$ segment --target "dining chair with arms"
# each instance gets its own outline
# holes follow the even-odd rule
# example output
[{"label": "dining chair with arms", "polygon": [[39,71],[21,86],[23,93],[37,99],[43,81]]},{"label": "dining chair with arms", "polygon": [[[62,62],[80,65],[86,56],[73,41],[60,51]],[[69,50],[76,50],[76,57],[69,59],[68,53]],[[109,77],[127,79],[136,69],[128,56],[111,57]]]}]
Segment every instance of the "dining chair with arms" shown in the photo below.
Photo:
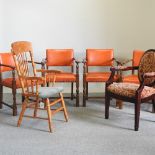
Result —
[{"label": "dining chair with arms", "polygon": [[[141,103],[145,103],[151,100],[153,105],[154,111],[155,109],[155,87],[154,89],[155,83],[155,51],[154,49],[150,49],[145,52],[140,61],[139,66],[134,66],[128,67],[124,66],[118,67],[112,67],[111,70],[111,75],[109,79],[106,83],[105,92],[105,118],[108,119],[109,117],[109,113],[110,99],[113,98],[121,100],[127,102],[133,103],[134,105],[135,121],[134,130],[137,131],[138,131],[139,126],[139,122],[140,112]],[[114,76],[116,71],[121,71],[137,70],[138,72],[138,76],[140,84],[130,83],[120,82],[118,83],[114,82]]]}]

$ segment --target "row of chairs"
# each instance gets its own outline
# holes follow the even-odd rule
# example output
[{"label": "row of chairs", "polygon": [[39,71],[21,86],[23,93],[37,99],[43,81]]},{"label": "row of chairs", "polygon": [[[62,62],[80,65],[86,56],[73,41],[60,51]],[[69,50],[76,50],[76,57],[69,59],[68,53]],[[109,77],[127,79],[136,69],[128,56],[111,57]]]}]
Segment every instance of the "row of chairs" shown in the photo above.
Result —
[{"label": "row of chairs", "polygon": [[[56,77],[55,82],[64,82],[71,83],[71,95],[70,97],[72,101],[75,97],[76,99],[76,105],[78,108],[79,104],[79,63],[82,62],[83,64],[83,104],[84,108],[86,105],[86,101],[89,97],[88,94],[89,83],[104,82],[106,82],[110,76],[110,71],[97,71],[99,72],[89,70],[89,68],[94,67],[92,66],[105,67],[110,66],[120,65],[124,65],[128,62],[132,61],[132,66],[138,66],[139,64],[140,59],[144,52],[140,50],[134,50],[133,53],[133,58],[130,60],[122,63],[118,61],[114,58],[114,53],[113,49],[87,49],[86,52],[86,58],[82,61],[77,61],[74,57],[74,53],[73,49],[47,49],[46,52],[46,58],[45,60],[44,58],[42,62],[35,62],[35,64],[40,65],[40,68],[44,69],[48,69],[51,67],[56,67],[61,66],[66,67],[70,67],[70,71],[68,72],[63,72],[59,73]],[[15,74],[16,69],[15,66],[12,54],[13,53],[0,53],[0,66],[1,64],[0,73],[0,84],[1,82],[0,91],[0,108],[2,108],[2,104],[6,105],[12,108],[13,110],[13,116],[17,116],[16,94],[16,90],[22,87],[19,79]],[[137,75],[133,71],[131,75],[124,76],[124,77],[117,74],[115,77],[115,81],[122,80],[120,81],[126,82],[139,83]],[[12,89],[13,99],[13,105],[8,104],[3,101],[3,86],[7,87]],[[6,78],[4,77],[2,73],[7,72],[12,70],[12,77]],[[76,86],[76,94],[74,97],[74,83]],[[118,106],[121,110],[122,105],[121,101],[118,105]],[[48,74],[47,77],[47,84],[49,87],[50,81],[48,81]],[[104,70],[103,68],[101,69]]]},{"label": "row of chairs", "polygon": [[[1,64],[1,72],[6,70],[10,71],[11,69],[14,78],[11,82],[13,88],[16,88],[17,81],[15,79],[15,71],[17,70],[19,80],[22,91],[23,100],[22,109],[18,121],[17,126],[20,126],[23,118],[24,117],[44,119],[48,121],[49,127],[49,131],[52,132],[53,128],[52,120],[51,119],[54,114],[60,111],[63,111],[66,122],[68,121],[68,116],[67,111],[63,97],[63,87],[47,86],[45,85],[51,82],[54,84],[59,74],[65,74],[62,71],[46,69],[43,62],[41,63],[34,62],[33,57],[33,52],[31,42],[21,41],[19,42],[15,42],[11,44],[12,49],[11,50],[13,59],[6,64]],[[132,66],[130,67],[122,66],[124,63],[117,62],[118,66],[110,67],[111,73],[108,77],[105,88],[105,118],[108,119],[109,117],[109,113],[110,99],[113,98],[129,102],[134,103],[135,107],[135,131],[138,131],[139,125],[140,107],[141,103],[148,102],[146,101],[152,100],[153,108],[155,110],[155,54],[155,50],[151,49],[143,53],[138,66]],[[84,65],[84,80],[86,88],[85,87],[87,93],[83,94],[86,96],[88,93],[88,82],[104,82],[102,81],[92,80],[88,81],[85,79],[95,75],[95,79],[99,74],[101,78],[105,74],[101,73],[88,72],[88,66],[112,66],[114,60],[113,55],[108,62],[107,58],[102,60],[104,51],[105,52],[114,54],[112,50],[96,50],[93,53],[91,49],[90,52],[86,53],[86,60],[83,61]],[[127,71],[130,70],[132,71],[137,70],[138,74],[138,81],[134,81],[132,76],[132,82],[129,83],[122,81],[126,78],[119,75],[121,75],[123,71]],[[37,113],[38,109],[46,110],[48,117],[46,118],[39,117]],[[34,108],[33,116],[24,115],[26,108]],[[40,69],[36,70],[35,64],[40,64],[44,66]],[[61,106],[55,109],[51,109],[57,102]],[[1,93],[1,109],[3,104],[10,106],[2,101],[2,90]],[[54,95],[58,95],[55,100],[50,100]],[[38,71],[43,75],[40,77],[36,76]],[[43,108],[39,107],[40,101],[44,104]],[[32,74],[30,73],[29,64],[31,64],[32,70]],[[1,91],[2,89],[3,80],[1,77]],[[16,64],[14,66],[10,66],[11,62]],[[45,64],[50,66],[47,59]],[[15,101],[12,106],[13,107],[9,106],[14,109]],[[65,66],[72,66],[70,63],[70,65],[66,64]],[[97,62],[93,61],[96,57]],[[126,77],[128,81],[130,76]],[[92,55],[91,59],[88,58]],[[62,66],[62,63],[58,64]],[[10,80],[6,80],[7,83]],[[43,87],[39,87],[40,84]],[[51,56],[50,60],[53,58]],[[61,62],[63,62],[63,57]],[[121,74],[118,74],[119,71]],[[98,54],[100,54],[101,58]],[[54,61],[50,62],[53,63]]]}]

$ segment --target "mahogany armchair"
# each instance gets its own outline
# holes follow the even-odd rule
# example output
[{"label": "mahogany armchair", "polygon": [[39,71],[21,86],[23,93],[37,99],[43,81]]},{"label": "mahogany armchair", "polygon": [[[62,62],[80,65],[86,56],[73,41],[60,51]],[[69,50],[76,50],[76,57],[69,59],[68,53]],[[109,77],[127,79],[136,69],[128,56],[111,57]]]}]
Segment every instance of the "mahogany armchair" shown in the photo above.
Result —
[{"label": "mahogany armchair", "polygon": [[[56,77],[55,82],[66,83],[71,83],[71,100],[73,100],[73,98],[76,98],[76,105],[78,108],[79,104],[79,61],[75,60],[74,56],[74,52],[73,49],[47,49],[46,52],[46,62],[45,60],[46,68],[49,69],[51,67],[65,67],[70,68],[70,71],[66,72],[64,71],[60,73],[58,73]],[[76,96],[74,96],[74,82],[76,85]],[[48,79],[48,75],[47,73],[47,79],[46,79],[48,86],[50,82]],[[74,73],[75,67],[75,62],[76,64],[76,70]],[[69,97],[64,97],[67,98]]]},{"label": "mahogany armchair", "polygon": [[[89,67],[97,66],[98,67],[109,67],[113,66],[114,62],[114,60],[117,64],[121,64],[114,58],[114,54],[113,49],[86,49],[86,58],[83,62],[83,104],[84,108],[86,105],[86,101],[89,97],[88,94],[88,90],[89,86],[88,85],[89,83],[93,83],[106,82],[108,80],[111,73],[108,71],[104,71],[104,69],[102,68],[102,69],[103,71],[93,72],[95,71],[89,71]],[[119,76],[117,75],[114,76],[115,81],[119,80]]]},{"label": "mahogany armchair", "polygon": [[[153,49],[149,49],[151,50],[146,51],[142,57],[139,64],[139,68],[138,66],[127,67],[123,66],[119,67],[112,67],[111,70],[111,75],[109,79],[106,83],[105,92],[105,118],[108,119],[109,117],[109,113],[110,99],[113,98],[128,102],[130,102],[134,104],[135,117],[135,121],[134,130],[137,131],[138,131],[139,125],[140,109],[141,103],[145,103],[151,100],[153,105],[154,111],[155,109],[155,87],[154,89],[155,83],[155,50]],[[131,83],[121,82],[118,83],[114,82],[114,76],[116,71],[121,71],[137,70],[138,72],[138,77],[140,84]]]},{"label": "mahogany armchair", "polygon": [[[18,120],[17,126],[20,126],[22,121],[23,117],[35,118],[47,120],[49,126],[49,130],[51,133],[53,129],[52,120],[51,120],[53,115],[58,112],[63,111],[64,115],[66,121],[68,121],[68,116],[62,92],[63,91],[63,87],[48,87],[42,86],[44,87],[39,87],[40,83],[41,84],[45,85],[46,81],[46,78],[44,77],[38,77],[36,73],[37,72],[33,58],[33,54],[32,45],[30,42],[24,41],[18,41],[20,42],[15,42],[11,44],[13,57],[15,62],[15,64],[22,88],[22,95],[24,96],[24,100],[22,105],[22,109]],[[37,109],[46,110],[47,112],[48,117],[47,118],[39,117],[37,111],[39,110]],[[55,79],[56,74],[60,72],[61,71],[51,70],[47,70],[48,74],[50,71],[50,75],[52,79]],[[33,115],[32,116],[28,115],[24,115],[26,108],[30,108],[34,109]],[[46,76],[46,70],[44,69],[40,69],[42,70],[38,70],[38,72],[44,73],[45,77]],[[59,108],[54,109],[50,109],[56,104],[60,104]],[[49,99],[50,98],[56,96],[54,95],[58,95],[58,96],[54,101]],[[40,102],[44,103],[44,107],[43,108],[39,106]],[[29,67],[28,60],[32,61]],[[32,74],[30,68],[30,66],[32,69]]]}]

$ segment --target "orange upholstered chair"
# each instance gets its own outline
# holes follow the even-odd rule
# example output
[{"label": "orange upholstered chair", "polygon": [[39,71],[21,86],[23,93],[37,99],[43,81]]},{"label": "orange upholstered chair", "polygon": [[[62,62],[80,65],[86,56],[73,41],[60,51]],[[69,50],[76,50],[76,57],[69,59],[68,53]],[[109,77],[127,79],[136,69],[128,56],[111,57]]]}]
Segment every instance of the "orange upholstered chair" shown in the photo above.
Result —
[{"label": "orange upholstered chair", "polygon": [[[73,90],[74,82],[76,85],[76,105],[78,108],[79,104],[79,62],[75,60],[74,56],[74,52],[73,49],[47,49],[46,52],[46,66],[48,70],[50,66],[51,67],[65,67],[70,68],[70,71],[67,72],[65,71],[62,72],[57,74],[56,77],[55,82],[71,83],[71,97],[72,101],[74,97]],[[48,73],[46,76],[46,78],[48,84],[51,82],[48,79]],[[76,64],[76,70],[74,73],[75,67],[75,62]]]},{"label": "orange upholstered chair", "polygon": [[[21,86],[19,78],[16,77],[16,71],[15,64],[14,62],[12,53],[6,52],[8,53],[0,53],[0,109],[2,109],[2,105],[5,105],[13,109],[13,116],[16,116],[17,114],[16,95],[16,89],[22,88],[21,87]],[[3,86],[12,89],[13,100],[13,104],[11,105],[3,101]],[[12,74],[13,75],[8,75],[6,78],[4,74],[6,72],[10,72],[11,70]],[[41,64],[43,67],[43,63],[35,62],[37,64]]]},{"label": "orange upholstered chair", "polygon": [[[84,108],[86,105],[86,101],[88,98],[88,83],[97,82],[106,82],[109,78],[110,74],[109,70],[108,72],[104,71],[105,70],[99,72],[95,72],[89,71],[89,67],[98,66],[98,67],[102,67],[113,66],[114,62],[114,53],[113,49],[86,49],[86,58],[83,62],[84,66],[83,64],[83,104]],[[115,79],[116,80],[118,80],[118,76],[116,74]],[[116,62],[118,63],[117,60]]]},{"label": "orange upholstered chair", "polygon": [[[12,53],[0,53],[0,107],[1,109],[3,104],[13,109],[13,116],[17,115],[16,96],[16,88],[20,88],[19,80],[15,78],[15,66],[13,58]],[[7,87],[12,89],[13,99],[13,103],[14,104],[10,105],[9,104],[4,102],[3,99],[3,86]],[[8,71],[12,71],[12,73],[11,77],[9,77],[5,78],[3,73],[6,72],[10,72]]]},{"label": "orange upholstered chair", "polygon": [[[131,59],[132,63],[133,68],[135,66],[139,66],[140,60],[144,53],[144,51],[140,50],[134,50],[133,53],[133,58]],[[131,83],[135,83],[139,84],[139,81],[137,73],[136,74],[135,70],[132,70],[132,74],[125,76],[123,76],[122,81],[125,82]]]}]

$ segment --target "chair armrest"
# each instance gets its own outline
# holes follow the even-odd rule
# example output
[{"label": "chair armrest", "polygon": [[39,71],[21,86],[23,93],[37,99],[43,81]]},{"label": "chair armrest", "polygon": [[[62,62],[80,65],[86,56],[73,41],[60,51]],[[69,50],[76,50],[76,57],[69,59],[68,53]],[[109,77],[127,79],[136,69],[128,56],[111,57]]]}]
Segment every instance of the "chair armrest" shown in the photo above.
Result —
[{"label": "chair armrest", "polygon": [[115,58],[113,58],[112,61],[115,61],[117,65],[118,66],[123,64]]},{"label": "chair armrest", "polygon": [[128,63],[133,61],[133,59],[128,59],[130,60],[126,60],[122,62],[121,61],[121,65],[126,65]]},{"label": "chair armrest", "polygon": [[13,66],[5,64],[0,64],[0,66],[2,66],[10,68],[14,70],[15,70],[15,66]]},{"label": "chair armrest", "polygon": [[137,66],[113,66],[115,67],[111,67],[110,70],[113,71],[123,71],[136,70],[140,67]]},{"label": "chair armrest", "polygon": [[151,78],[155,77],[155,72],[149,72],[144,74],[144,78]]},{"label": "chair armrest", "polygon": [[[44,69],[45,69],[45,64],[46,62],[42,60],[41,62],[34,61],[35,64],[37,64],[41,65],[41,68]],[[33,62],[29,60],[28,63],[32,63]]]}]

